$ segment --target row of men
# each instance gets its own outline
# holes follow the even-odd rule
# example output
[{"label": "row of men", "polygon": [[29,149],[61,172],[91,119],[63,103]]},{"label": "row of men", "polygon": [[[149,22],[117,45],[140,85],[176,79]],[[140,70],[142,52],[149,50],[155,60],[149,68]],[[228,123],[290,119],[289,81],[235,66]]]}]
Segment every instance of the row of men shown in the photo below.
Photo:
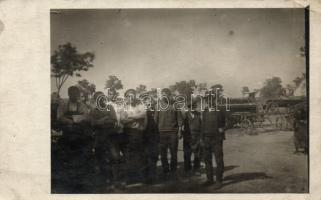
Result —
[{"label": "row of men", "polygon": [[[225,137],[224,126],[225,128],[225,117],[223,112],[212,111],[207,107],[201,112],[196,111],[195,104],[189,106],[189,110],[183,113],[170,106],[165,110],[155,111],[149,107],[149,110],[142,104],[137,101],[136,92],[132,89],[126,91],[124,95],[126,109],[116,110],[111,104],[105,105],[103,99],[98,99],[104,93],[100,92],[96,92],[93,97],[93,100],[108,109],[102,110],[97,107],[92,107],[89,111],[86,105],[79,101],[80,91],[77,87],[71,86],[68,90],[69,100],[59,105],[57,111],[57,122],[63,132],[63,136],[60,140],[64,151],[70,156],[66,159],[70,162],[75,156],[86,161],[85,150],[92,132],[94,132],[94,146],[93,150],[98,161],[99,168],[103,177],[116,184],[125,184],[134,179],[142,179],[149,183],[155,182],[156,176],[156,167],[159,156],[159,154],[163,171],[163,177],[166,179],[176,177],[177,164],[178,142],[180,138],[183,138],[184,158],[184,168],[187,173],[192,172],[200,176],[201,151],[205,164],[207,178],[206,185],[215,184],[214,188],[220,188],[222,185],[224,166],[223,155],[223,141]],[[171,105],[170,99],[171,95],[171,91],[166,88],[161,91],[162,95],[169,98],[162,98],[161,102],[164,106]],[[125,162],[126,170],[125,178],[120,177],[120,163]],[[217,166],[215,172],[215,183],[214,181],[214,172],[212,158],[214,153]],[[85,115],[89,116],[82,120],[76,120],[75,116],[83,116]],[[194,158],[193,163],[191,161],[192,153]],[[86,130],[89,126],[91,131]],[[76,162],[81,163],[81,161],[73,161]],[[170,157],[167,156],[169,151]],[[141,165],[145,165],[142,169]]]}]

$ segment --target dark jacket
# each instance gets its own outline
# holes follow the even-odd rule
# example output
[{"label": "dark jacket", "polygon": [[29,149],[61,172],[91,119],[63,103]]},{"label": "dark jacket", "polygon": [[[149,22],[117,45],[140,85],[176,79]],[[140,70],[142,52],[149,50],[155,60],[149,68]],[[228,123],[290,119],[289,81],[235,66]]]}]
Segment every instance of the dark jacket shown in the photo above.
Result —
[{"label": "dark jacket", "polygon": [[[114,129],[115,125],[117,122],[116,112],[115,112],[114,108],[110,105],[108,105],[108,109],[103,111],[96,108],[92,109],[90,113],[90,116],[93,128],[96,129]],[[104,123],[97,124],[98,121],[104,119]]]},{"label": "dark jacket", "polygon": [[158,125],[158,128],[160,132],[165,131],[177,131],[179,126],[182,126],[183,122],[182,117],[180,111],[176,111],[171,104],[166,110],[156,111],[155,116],[155,120]]},{"label": "dark jacket", "polygon": [[[193,112],[189,111],[187,113],[186,111],[186,116],[184,120],[184,126],[183,137],[188,136],[192,134],[200,134],[201,130],[201,113],[197,112]],[[193,113],[193,117],[192,115]]]},{"label": "dark jacket", "polygon": [[207,109],[205,109],[202,114],[201,134],[201,137],[209,137],[221,140],[224,140],[225,138],[225,132],[219,132],[219,128],[222,128],[224,131],[225,125],[225,113],[222,111],[210,111]]},{"label": "dark jacket", "polygon": [[157,143],[159,140],[159,133],[157,125],[155,121],[154,114],[156,114],[152,111],[147,110],[147,123],[146,128],[144,132],[144,140],[146,144],[155,143]]}]

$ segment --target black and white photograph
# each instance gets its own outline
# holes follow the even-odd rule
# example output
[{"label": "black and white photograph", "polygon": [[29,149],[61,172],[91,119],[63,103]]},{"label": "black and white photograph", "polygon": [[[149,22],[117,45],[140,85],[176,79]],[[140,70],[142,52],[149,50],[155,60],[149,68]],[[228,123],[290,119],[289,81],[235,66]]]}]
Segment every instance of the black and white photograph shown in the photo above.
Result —
[{"label": "black and white photograph", "polygon": [[309,8],[175,8],[95,9],[52,9],[50,11],[50,99],[50,172],[51,194],[96,194],[189,193],[309,193]]}]

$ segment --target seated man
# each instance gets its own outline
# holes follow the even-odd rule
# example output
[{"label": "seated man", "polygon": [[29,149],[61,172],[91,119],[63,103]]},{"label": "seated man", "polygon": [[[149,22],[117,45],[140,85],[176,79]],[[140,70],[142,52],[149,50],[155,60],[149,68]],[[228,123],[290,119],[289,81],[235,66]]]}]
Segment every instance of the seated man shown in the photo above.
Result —
[{"label": "seated man", "polygon": [[80,115],[84,115],[88,114],[88,110],[86,105],[80,101],[79,100],[80,96],[80,92],[79,88],[75,86],[72,86],[68,88],[68,92],[69,100],[63,102],[59,104],[57,111],[57,119],[63,127],[64,126],[70,126],[75,124],[74,117],[75,116]]}]

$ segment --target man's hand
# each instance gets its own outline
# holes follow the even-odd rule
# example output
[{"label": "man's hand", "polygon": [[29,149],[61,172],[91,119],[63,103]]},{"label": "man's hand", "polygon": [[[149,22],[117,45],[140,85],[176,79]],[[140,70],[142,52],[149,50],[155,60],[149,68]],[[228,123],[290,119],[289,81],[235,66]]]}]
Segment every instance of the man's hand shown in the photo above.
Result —
[{"label": "man's hand", "polygon": [[219,128],[219,133],[223,133],[224,132],[224,128]]}]

